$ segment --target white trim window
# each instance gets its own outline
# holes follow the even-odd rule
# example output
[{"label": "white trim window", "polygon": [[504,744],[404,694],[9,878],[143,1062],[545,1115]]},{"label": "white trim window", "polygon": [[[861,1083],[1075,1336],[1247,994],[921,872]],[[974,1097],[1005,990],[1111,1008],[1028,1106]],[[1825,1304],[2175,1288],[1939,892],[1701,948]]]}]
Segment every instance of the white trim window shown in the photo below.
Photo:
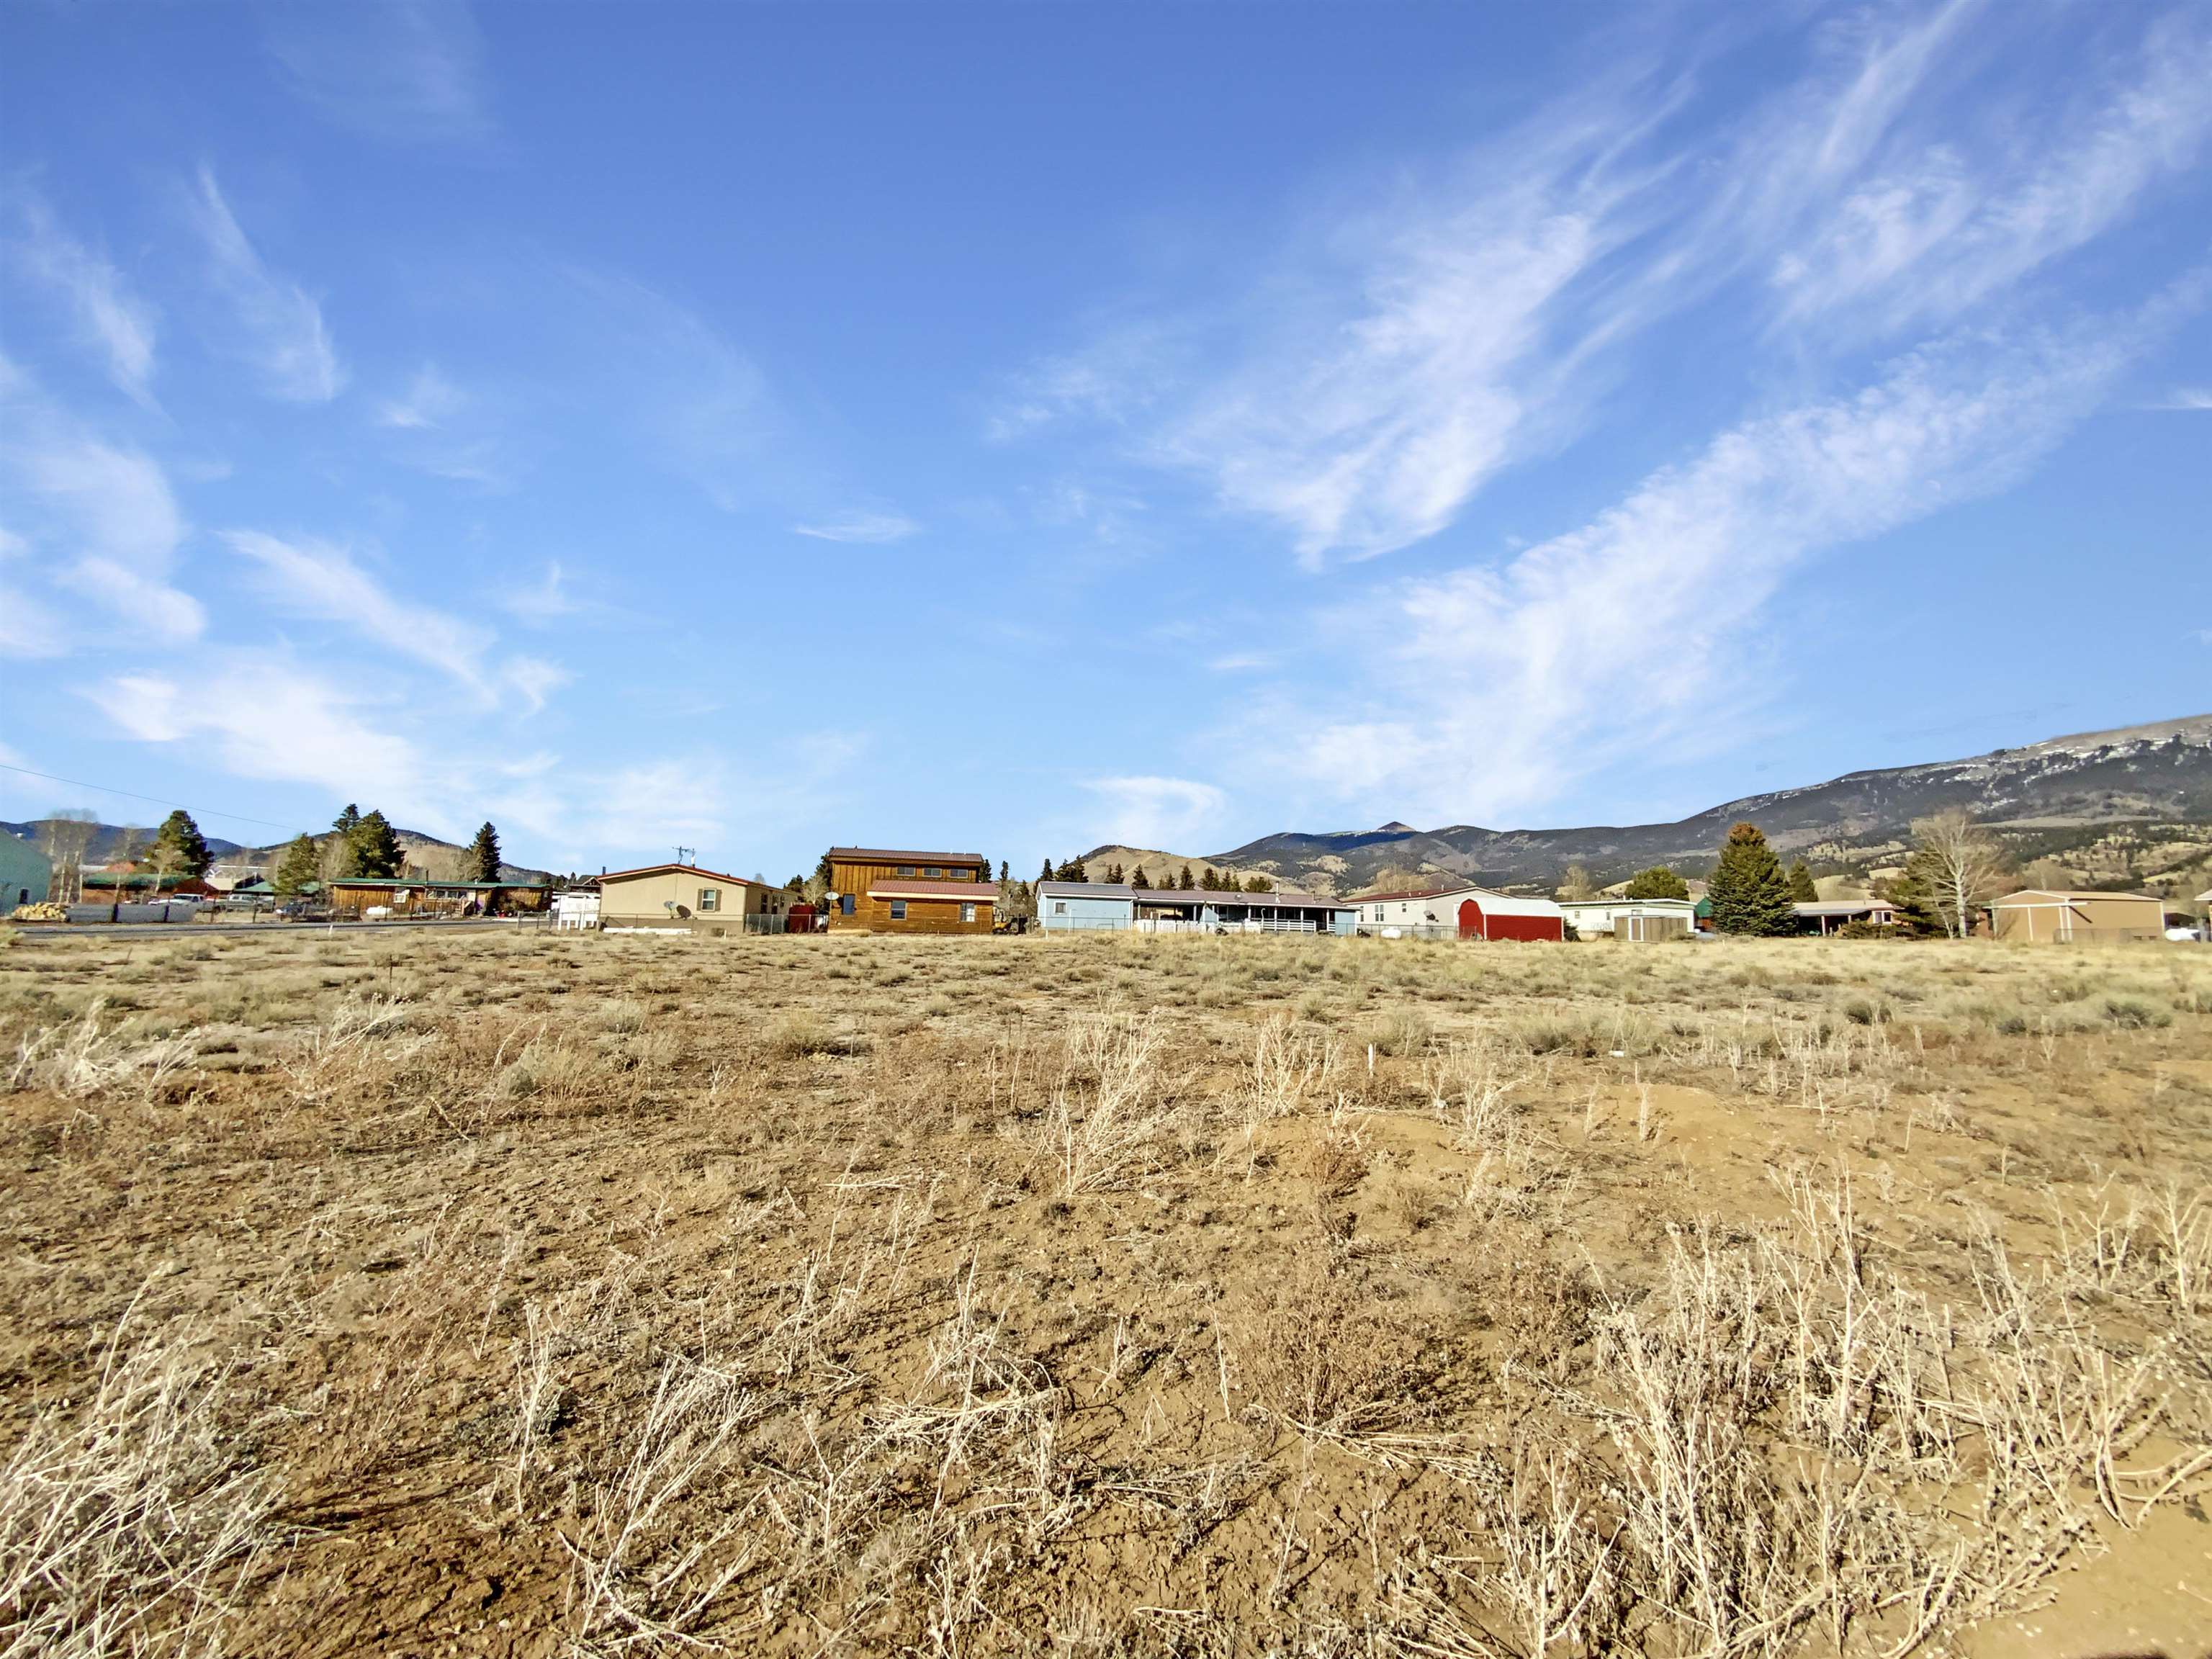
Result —
[{"label": "white trim window", "polygon": [[908,918],[908,902],[902,898],[895,898],[890,901],[890,920],[902,921]]},{"label": "white trim window", "polygon": [[702,914],[720,910],[720,890],[716,888],[702,888],[698,890],[696,908]]},{"label": "white trim window", "polygon": [[972,902],[963,902],[960,908],[960,921],[963,923],[974,923],[976,919],[976,905]]}]

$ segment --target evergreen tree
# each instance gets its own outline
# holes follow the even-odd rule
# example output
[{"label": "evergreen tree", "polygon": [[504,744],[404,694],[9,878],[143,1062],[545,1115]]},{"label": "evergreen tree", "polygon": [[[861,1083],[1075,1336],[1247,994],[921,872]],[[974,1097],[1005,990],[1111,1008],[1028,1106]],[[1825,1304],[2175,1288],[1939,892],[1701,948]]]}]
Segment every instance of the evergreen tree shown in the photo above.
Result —
[{"label": "evergreen tree", "polygon": [[1625,896],[1631,900],[1657,899],[1686,900],[1690,895],[1684,879],[1668,867],[1662,866],[1650,868],[1639,872],[1626,885]]},{"label": "evergreen tree", "polygon": [[1043,860],[1038,879],[1040,883],[1049,882],[1055,878],[1054,869],[1050,859],[1047,858]]},{"label": "evergreen tree", "polygon": [[317,879],[320,866],[319,850],[313,838],[302,832],[287,845],[277,861],[273,884],[279,893],[289,896],[300,893],[308,883]]},{"label": "evergreen tree", "polygon": [[1143,866],[1139,866],[1130,878],[1130,884],[1133,888],[1148,889],[1152,885]]},{"label": "evergreen tree", "polygon": [[1178,884],[1181,890],[1190,891],[1195,889],[1195,882],[1191,867],[1186,863],[1182,866]]},{"label": "evergreen tree", "polygon": [[1929,858],[1917,852],[1909,857],[1903,874],[1888,884],[1886,897],[1894,908],[1893,921],[1900,936],[1910,938],[1945,938],[1949,931],[1938,901],[1935,871]]},{"label": "evergreen tree", "polygon": [[339,836],[349,837],[361,822],[362,817],[356,804],[349,803],[340,811],[331,827]]},{"label": "evergreen tree", "polygon": [[1200,879],[1201,890],[1211,891],[1220,890],[1222,879],[1213,866],[1206,865]]},{"label": "evergreen tree", "polygon": [[1714,926],[1720,933],[1753,936],[1778,936],[1793,932],[1796,927],[1789,878],[1762,831],[1750,823],[1739,823],[1730,829],[1708,886]]},{"label": "evergreen tree", "polygon": [[805,878],[803,875],[796,873],[785,883],[785,890],[803,896],[805,889]]},{"label": "evergreen tree", "polygon": [[1274,891],[1272,878],[1263,875],[1255,875],[1246,878],[1243,884],[1243,890],[1249,893],[1262,894]]},{"label": "evergreen tree", "polygon": [[173,811],[158,828],[151,856],[160,873],[196,878],[204,876],[213,860],[206,841],[191,815],[181,808]]},{"label": "evergreen tree", "polygon": [[495,827],[489,820],[480,826],[468,851],[465,867],[471,872],[467,878],[480,882],[496,883],[501,878],[501,852]]},{"label": "evergreen tree", "polygon": [[1010,881],[1009,866],[1007,860],[1002,859],[1000,862],[998,880],[1001,886],[1006,886]]},{"label": "evergreen tree", "polygon": [[1118,862],[1108,865],[1104,878],[1105,882],[1110,884],[1118,884],[1123,882],[1126,876],[1122,867]]},{"label": "evergreen tree", "polygon": [[1813,903],[1819,902],[1818,891],[1814,877],[1807,863],[1802,858],[1794,861],[1789,867],[1788,877],[1793,902]]},{"label": "evergreen tree", "polygon": [[354,873],[365,878],[396,878],[402,873],[404,854],[392,827],[380,811],[372,811],[357,821],[349,839],[353,856]]}]

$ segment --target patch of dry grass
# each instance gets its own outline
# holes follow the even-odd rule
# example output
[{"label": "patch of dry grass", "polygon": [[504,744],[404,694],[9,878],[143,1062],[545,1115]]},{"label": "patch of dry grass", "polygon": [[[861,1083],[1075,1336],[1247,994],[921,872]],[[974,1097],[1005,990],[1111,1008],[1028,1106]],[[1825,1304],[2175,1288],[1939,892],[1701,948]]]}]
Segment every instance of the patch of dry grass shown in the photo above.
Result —
[{"label": "patch of dry grass", "polygon": [[2212,963],[2185,951],[2059,952],[1810,941],[1632,949],[1212,938],[948,940],[297,935],[275,929],[197,945],[35,939],[0,957],[7,1218],[16,1245],[0,1277],[0,1653],[1161,1652],[1659,1656],[1937,1651],[2094,1553],[2143,1567],[2146,1617],[2164,1616],[2148,1520],[2212,1486]]}]

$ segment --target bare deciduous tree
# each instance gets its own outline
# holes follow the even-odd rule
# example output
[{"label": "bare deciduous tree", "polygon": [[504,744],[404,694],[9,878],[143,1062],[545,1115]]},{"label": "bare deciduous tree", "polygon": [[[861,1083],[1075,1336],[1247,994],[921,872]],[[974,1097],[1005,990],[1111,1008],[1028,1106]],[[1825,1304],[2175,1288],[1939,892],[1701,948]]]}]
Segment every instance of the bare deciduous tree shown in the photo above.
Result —
[{"label": "bare deciduous tree", "polygon": [[1964,810],[1953,808],[1912,823],[1917,856],[1922,860],[1945,924],[1954,937],[1964,937],[1971,931],[1973,908],[1978,902],[1990,896],[2008,866],[2002,849]]}]

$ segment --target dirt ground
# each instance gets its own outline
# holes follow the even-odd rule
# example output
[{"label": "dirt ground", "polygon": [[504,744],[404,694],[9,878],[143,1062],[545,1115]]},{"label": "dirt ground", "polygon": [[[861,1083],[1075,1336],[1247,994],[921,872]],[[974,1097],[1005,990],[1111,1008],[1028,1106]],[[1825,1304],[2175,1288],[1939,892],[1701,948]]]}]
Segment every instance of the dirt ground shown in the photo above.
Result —
[{"label": "dirt ground", "polygon": [[0,1653],[548,1654],[621,1652],[1561,1655],[1956,1654],[2071,1659],[2212,1650],[2212,951],[1821,941],[1497,945],[1287,938],[672,939],[264,930],[186,940],[20,939],[0,952]]}]

